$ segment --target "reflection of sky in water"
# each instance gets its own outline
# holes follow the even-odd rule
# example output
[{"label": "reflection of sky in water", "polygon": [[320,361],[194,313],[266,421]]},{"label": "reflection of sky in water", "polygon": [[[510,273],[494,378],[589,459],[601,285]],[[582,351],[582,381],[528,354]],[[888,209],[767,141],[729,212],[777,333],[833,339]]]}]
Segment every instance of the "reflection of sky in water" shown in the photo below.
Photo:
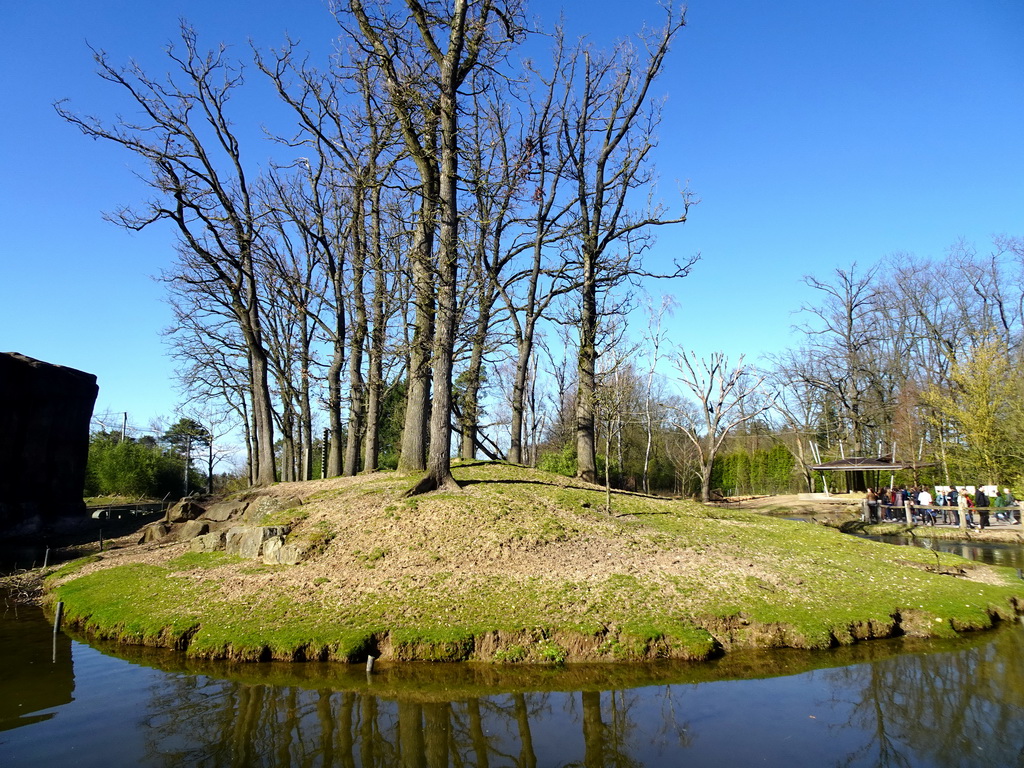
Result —
[{"label": "reflection of sky in water", "polygon": [[[305,687],[256,685],[156,670],[109,657],[79,643],[73,644],[76,684],[75,700],[55,710],[55,718],[0,734],[0,757],[5,765],[145,766],[321,764],[332,761],[378,765],[438,766],[437,740],[430,742],[438,711],[447,724],[445,765],[480,765],[485,752],[490,765],[524,765],[522,723],[515,716],[517,698],[528,714],[528,735],[537,766],[582,765],[620,766],[707,765],[819,766],[836,765],[1013,765],[1024,743],[1024,629],[1008,628],[956,652],[900,654],[877,661],[775,678],[651,686],[621,691],[500,694],[467,702],[413,704]],[[371,719],[376,743],[368,752],[361,740]],[[422,757],[407,763],[402,746],[415,744]],[[480,715],[475,738],[471,713]]]},{"label": "reflection of sky in water", "polygon": [[[502,693],[471,700],[437,701],[438,682],[423,695],[407,687],[404,699],[371,697],[372,680],[360,691],[340,692],[315,676],[281,686],[160,670],[112,657],[78,642],[63,645],[61,689],[0,686],[0,695],[15,699],[32,692],[39,721],[18,717],[8,731],[0,730],[0,765],[155,766],[408,765],[519,766],[551,766],[759,765],[764,766],[1004,766],[1020,764],[1024,742],[1024,627],[1017,625],[952,643],[880,641],[821,655],[806,652],[750,653],[771,670],[793,669],[789,676],[662,685],[603,692]],[[50,652],[50,625],[0,619],[0,636],[9,652],[0,679],[37,681],[43,687],[50,665],[18,650],[30,634]],[[1014,548],[941,541],[976,554],[1021,556]],[[877,660],[801,672],[800,659]],[[698,667],[708,675],[729,674],[726,660]],[[620,667],[601,668],[599,674],[628,685]],[[738,653],[729,657],[740,670],[748,662]],[[16,679],[10,671],[19,665],[29,672]],[[73,674],[73,698],[65,684]],[[379,687],[387,678],[374,675]]]},{"label": "reflection of sky in water", "polygon": [[[0,741],[0,765],[72,765],[76,767],[130,765],[135,758],[145,753],[145,735],[139,726],[151,700],[153,688],[161,686],[169,675],[160,671],[140,667],[104,655],[86,645],[76,642],[71,644],[76,682],[73,701],[53,710],[54,716],[45,722],[5,734]],[[9,762],[3,758],[5,753],[15,758]]]},{"label": "reflection of sky in water", "polygon": [[723,760],[732,765],[826,765],[850,750],[830,734],[830,723],[836,715],[831,706],[821,706],[831,697],[831,689],[822,673],[813,672],[790,677],[748,681],[730,681],[627,692],[625,696],[636,696],[639,702],[630,715],[643,731],[636,740],[637,750],[631,754],[647,766],[666,765],[666,760],[683,755],[692,765],[711,765]]}]

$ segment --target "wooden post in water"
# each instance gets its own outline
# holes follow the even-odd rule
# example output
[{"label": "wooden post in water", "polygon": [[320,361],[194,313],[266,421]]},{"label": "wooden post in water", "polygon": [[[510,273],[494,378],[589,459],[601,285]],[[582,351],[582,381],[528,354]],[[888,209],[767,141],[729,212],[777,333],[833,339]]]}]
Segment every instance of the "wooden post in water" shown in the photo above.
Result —
[{"label": "wooden post in water", "polygon": [[57,603],[54,620],[53,632],[55,636],[60,630],[63,613],[64,604],[62,601]]},{"label": "wooden post in water", "polygon": [[375,657],[371,655],[368,655],[366,665],[366,671],[367,675],[372,674],[374,666]]}]

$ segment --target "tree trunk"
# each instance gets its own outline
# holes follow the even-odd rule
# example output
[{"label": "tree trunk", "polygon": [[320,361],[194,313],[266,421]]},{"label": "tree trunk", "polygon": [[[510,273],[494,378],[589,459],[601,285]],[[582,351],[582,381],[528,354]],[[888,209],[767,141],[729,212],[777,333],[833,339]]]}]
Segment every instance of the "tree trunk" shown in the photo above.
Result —
[{"label": "tree trunk", "polygon": [[532,324],[527,323],[527,332],[517,345],[517,361],[512,390],[511,415],[511,439],[509,453],[509,462],[517,464],[524,464],[523,440],[526,393],[533,339],[532,334]]},{"label": "tree trunk", "polygon": [[256,438],[256,458],[255,485],[262,486],[271,485],[277,481],[274,447],[273,411],[268,382],[268,366],[265,352],[260,344],[250,343],[250,361],[253,390],[252,394],[253,404],[253,426]]},{"label": "tree trunk", "polygon": [[379,437],[380,405],[383,386],[383,362],[385,337],[384,296],[386,288],[384,270],[379,266],[375,266],[374,281],[373,325],[370,335],[367,387],[364,452],[364,471],[374,471],[378,469],[379,451]]},{"label": "tree trunk", "polygon": [[326,477],[336,477],[342,474],[343,467],[342,442],[343,426],[341,416],[342,391],[341,376],[344,365],[344,335],[334,337],[334,351],[330,366],[327,372],[328,394],[328,422],[330,433],[330,439],[326,471]]},{"label": "tree trunk", "polygon": [[713,460],[709,460],[701,464],[701,501],[705,503],[710,502],[711,479],[713,468]]},{"label": "tree trunk", "polygon": [[[359,451],[364,419],[364,384],[362,372],[363,349],[367,333],[367,318],[364,291],[364,267],[366,259],[366,247],[364,235],[364,227],[357,222],[354,228],[356,241],[353,248],[351,302],[354,315],[350,344],[349,361],[349,417],[344,469],[344,476],[354,476],[358,471]],[[361,217],[363,205],[361,199],[353,209],[354,215]]]},{"label": "tree trunk", "polygon": [[[450,455],[451,449],[452,377],[454,343],[457,317],[456,291],[458,275],[459,246],[458,239],[458,142],[456,62],[447,55],[441,65],[440,119],[441,133],[441,162],[439,182],[439,253],[436,261],[437,309],[433,348],[433,395],[427,475],[411,492],[418,493],[434,489],[458,488],[451,473]],[[464,0],[458,0],[456,4],[465,13]]]},{"label": "tree trunk", "polygon": [[431,279],[429,262],[432,250],[433,231],[427,224],[433,208],[425,198],[421,206],[421,220],[418,226],[417,240],[413,250],[412,264],[415,313],[413,337],[409,353],[409,379],[401,452],[398,468],[403,471],[420,471],[426,468],[427,431],[431,409],[430,396],[430,350],[434,334],[434,291]]},{"label": "tree trunk", "polygon": [[584,274],[581,291],[580,344],[578,356],[578,378],[576,415],[577,477],[589,483],[597,483],[596,464],[595,409],[596,387],[596,369],[597,293],[594,256],[584,244],[583,261]]},{"label": "tree trunk", "polygon": [[373,192],[371,213],[373,222],[372,241],[373,298],[372,313],[372,328],[369,332],[368,367],[366,390],[365,434],[363,464],[364,471],[374,471],[378,470],[380,406],[383,384],[383,362],[385,351],[385,333],[386,329],[385,302],[387,287],[387,274],[384,268],[383,257],[381,215],[381,190],[378,185]]},{"label": "tree trunk", "polygon": [[466,371],[461,423],[460,457],[471,460],[476,458],[477,434],[479,427],[479,393],[481,385],[484,351],[490,324],[491,310],[491,300],[486,288],[481,288],[482,295],[479,303],[478,314],[469,366]]}]

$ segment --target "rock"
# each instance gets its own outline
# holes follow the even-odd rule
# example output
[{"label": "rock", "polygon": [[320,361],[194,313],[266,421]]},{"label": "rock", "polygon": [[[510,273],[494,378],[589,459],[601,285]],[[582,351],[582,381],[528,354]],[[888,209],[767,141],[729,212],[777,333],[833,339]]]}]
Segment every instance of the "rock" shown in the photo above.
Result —
[{"label": "rock", "polygon": [[245,534],[248,528],[244,526],[233,526],[226,531],[225,536],[225,551],[229,554],[239,554],[241,540]]},{"label": "rock", "polygon": [[264,563],[273,565],[281,563],[281,552],[284,546],[285,538],[281,536],[274,536],[266,540],[263,544],[262,554]]},{"label": "rock", "polygon": [[249,528],[244,533],[239,543],[239,549],[238,554],[244,558],[255,558],[260,555],[264,541],[268,538],[265,534],[267,529],[263,528]]},{"label": "rock", "polygon": [[209,532],[209,524],[200,520],[188,520],[181,526],[177,533],[179,540],[186,540],[193,539]]},{"label": "rock", "polygon": [[249,504],[244,513],[243,520],[247,523],[253,525],[260,525],[272,515],[283,510],[301,506],[302,500],[297,497],[262,497]]},{"label": "rock", "polygon": [[265,540],[263,547],[263,559],[265,563],[270,564],[295,565],[302,561],[308,553],[309,542],[296,542],[288,543],[285,536],[276,536]]},{"label": "rock", "polygon": [[225,522],[231,519],[242,517],[248,505],[248,502],[242,501],[226,501],[214,504],[208,507],[202,517],[207,520],[214,522]]},{"label": "rock", "polygon": [[195,552],[211,552],[224,549],[225,534],[221,531],[198,536],[191,541],[191,550]]},{"label": "rock", "polygon": [[308,548],[304,545],[299,543],[285,543],[281,548],[278,554],[278,563],[288,565],[295,565],[302,561],[306,556]]},{"label": "rock", "polygon": [[153,543],[167,538],[171,531],[171,527],[165,522],[159,521],[143,527],[143,534],[139,541],[139,544]]},{"label": "rock", "polygon": [[225,539],[225,551],[231,554],[236,554],[245,558],[255,558],[260,556],[265,541],[274,537],[285,537],[289,531],[288,526],[234,526],[227,531]]},{"label": "rock", "polygon": [[205,512],[204,508],[192,501],[188,500],[183,500],[169,509],[168,510],[165,517],[165,521],[171,523],[178,523],[197,519]]}]

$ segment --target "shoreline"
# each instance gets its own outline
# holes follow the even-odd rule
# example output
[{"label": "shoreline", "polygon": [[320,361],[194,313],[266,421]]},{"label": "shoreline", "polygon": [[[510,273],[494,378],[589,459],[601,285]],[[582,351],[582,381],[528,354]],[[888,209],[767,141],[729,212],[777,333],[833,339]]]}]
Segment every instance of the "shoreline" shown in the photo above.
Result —
[{"label": "shoreline", "polygon": [[364,662],[369,655],[387,661],[477,661],[520,664],[549,664],[667,659],[708,660],[739,649],[780,647],[820,649],[894,636],[950,638],[1013,618],[1024,609],[1024,584],[1012,571],[926,550],[915,552],[845,535],[825,525],[808,525],[734,509],[625,493],[613,493],[613,515],[604,514],[604,489],[512,465],[468,461],[455,469],[463,491],[406,499],[402,495],[416,478],[395,473],[274,486],[254,494],[275,526],[289,525],[289,540],[318,543],[308,558],[294,566],[214,552],[196,552],[186,540],[128,544],[48,571],[46,602],[64,601],[65,622],[93,637],[131,644],[176,648],[201,659]]}]

